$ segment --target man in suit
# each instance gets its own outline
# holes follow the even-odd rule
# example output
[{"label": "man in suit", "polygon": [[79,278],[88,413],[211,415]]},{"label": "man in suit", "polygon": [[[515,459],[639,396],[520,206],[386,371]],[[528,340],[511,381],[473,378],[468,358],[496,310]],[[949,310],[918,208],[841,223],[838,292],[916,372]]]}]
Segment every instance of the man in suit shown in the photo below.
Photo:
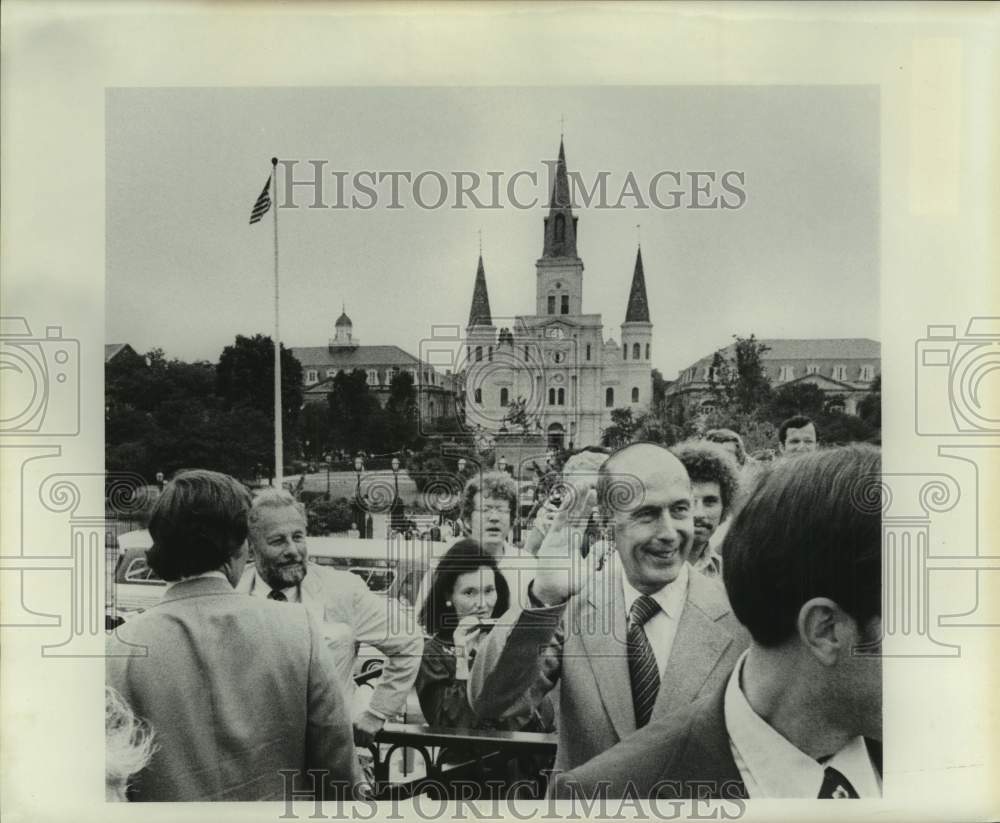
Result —
[{"label": "man in suit", "polygon": [[871,446],[857,445],[803,455],[793,461],[783,461],[764,477],[734,521],[725,544],[724,579],[735,613],[753,635],[751,647],[738,661],[731,675],[710,694],[678,715],[650,725],[593,760],[557,779],[556,796],[578,795],[739,798],[878,798],[881,794],[881,543],[879,450]]},{"label": "man in suit", "polygon": [[354,713],[355,737],[360,747],[368,745],[387,720],[404,709],[408,694],[418,672],[423,649],[423,640],[418,628],[405,626],[391,614],[394,603],[371,592],[360,578],[349,572],[308,563],[306,519],[301,506],[286,490],[267,490],[254,498],[249,517],[250,542],[256,562],[245,571],[237,589],[254,597],[303,604],[319,622],[337,661],[339,683],[350,695],[354,694],[353,672],[357,643],[368,643],[387,657],[382,674],[367,706],[359,706]]},{"label": "man in suit", "polygon": [[[290,788],[299,791],[311,786],[328,798],[349,795],[359,779],[346,700],[318,625],[307,612],[241,596],[233,590],[246,565],[249,492],[232,478],[215,472],[197,470],[178,473],[154,504],[149,526],[154,543],[148,554],[149,566],[170,584],[159,604],[121,626],[109,642],[106,678],[135,712],[152,726],[157,748],[130,791],[129,799],[151,801],[221,801],[282,800]],[[325,770],[325,776],[306,774],[310,769]]]},{"label": "man in suit", "polygon": [[[630,445],[607,458],[584,451],[565,465],[563,502],[538,552],[538,570],[527,591],[531,606],[508,611],[480,648],[469,681],[470,702],[480,717],[501,716],[528,688],[541,695],[558,686],[558,770],[580,766],[649,722],[671,715],[722,682],[749,640],[731,611],[720,582],[691,571],[687,561],[693,534],[691,484],[682,464],[661,445],[642,443]],[[583,559],[583,532],[596,505],[613,531],[614,552],[608,567],[596,572],[591,568],[603,540]]]}]

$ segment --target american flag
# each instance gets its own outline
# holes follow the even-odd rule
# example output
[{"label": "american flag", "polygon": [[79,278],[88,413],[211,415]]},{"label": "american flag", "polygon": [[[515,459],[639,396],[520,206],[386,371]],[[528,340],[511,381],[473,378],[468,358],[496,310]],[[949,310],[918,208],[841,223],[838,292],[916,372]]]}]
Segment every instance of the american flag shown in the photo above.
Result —
[{"label": "american flag", "polygon": [[251,225],[260,221],[269,210],[271,206],[271,201],[269,192],[271,181],[269,177],[262,190],[253,207],[249,222]]}]

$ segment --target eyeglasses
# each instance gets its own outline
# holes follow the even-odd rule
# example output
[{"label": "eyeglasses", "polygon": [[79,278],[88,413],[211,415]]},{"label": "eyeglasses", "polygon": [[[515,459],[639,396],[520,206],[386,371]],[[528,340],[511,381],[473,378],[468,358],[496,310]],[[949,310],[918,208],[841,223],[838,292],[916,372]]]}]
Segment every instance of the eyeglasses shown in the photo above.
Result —
[{"label": "eyeglasses", "polygon": [[510,514],[510,505],[506,504],[490,504],[476,508],[475,512],[482,514]]}]

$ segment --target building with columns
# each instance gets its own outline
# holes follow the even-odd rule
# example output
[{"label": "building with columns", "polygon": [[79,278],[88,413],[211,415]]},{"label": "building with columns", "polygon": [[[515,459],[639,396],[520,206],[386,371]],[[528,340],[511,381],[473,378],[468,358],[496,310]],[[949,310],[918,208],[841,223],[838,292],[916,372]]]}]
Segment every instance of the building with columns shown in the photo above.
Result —
[{"label": "building with columns", "polygon": [[411,354],[394,345],[363,345],[354,335],[353,322],[343,310],[334,327],[334,337],[328,340],[328,346],[296,347],[290,350],[303,367],[304,402],[325,403],[333,385],[333,379],[339,371],[349,373],[358,368],[366,373],[369,388],[383,406],[389,397],[392,378],[398,373],[409,372],[413,378],[421,420],[431,421],[444,417],[453,417],[456,413],[456,395],[458,383],[455,375],[449,372],[443,373]]},{"label": "building with columns", "polygon": [[[479,258],[465,338],[464,394],[466,423],[494,434],[513,428],[507,417],[513,405],[523,399],[531,433],[544,434],[549,444],[578,447],[599,444],[603,429],[609,426],[611,409],[625,407],[639,413],[650,405],[652,392],[652,333],[641,249],[637,249],[624,321],[620,324],[620,342],[605,336],[602,314],[584,313],[584,263],[578,253],[579,219],[572,210],[564,147],[561,140],[549,213],[543,220],[543,251],[535,265],[536,303],[533,313],[499,320],[491,312],[484,260]],[[627,275],[619,274],[624,290]]]}]

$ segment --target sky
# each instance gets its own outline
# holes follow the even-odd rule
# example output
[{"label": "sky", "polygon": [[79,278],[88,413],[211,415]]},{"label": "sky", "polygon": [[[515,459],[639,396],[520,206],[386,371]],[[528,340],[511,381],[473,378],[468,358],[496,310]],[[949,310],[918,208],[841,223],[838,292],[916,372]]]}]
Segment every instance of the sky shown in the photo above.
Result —
[{"label": "sky", "polygon": [[[374,208],[311,208],[310,190],[296,190],[297,208],[278,209],[281,337],[286,346],[326,345],[343,305],[362,344],[393,344],[418,356],[439,326],[466,326],[481,243],[494,322],[535,311],[535,262],[541,254],[548,168],[563,133],[568,167],[589,185],[607,171],[608,206],[615,204],[631,173],[647,208],[626,195],[618,208],[578,207],[578,252],[584,263],[583,311],[603,314],[604,338],[620,339],[637,246],[641,242],[653,331],[653,364],[667,378],[741,334],[764,338],[879,337],[879,94],[876,86],[686,86],[466,88],[120,88],[107,91],[106,339],[144,352],[159,346],[172,358],[215,360],[237,334],[274,334],[273,215],[250,227],[249,213],[270,171],[270,157],[296,161],[295,179],[311,178],[310,160],[324,161],[324,202],[337,202],[335,171],[346,172],[343,200],[370,201],[351,181],[358,171],[438,172],[448,181],[448,203],[441,208],[421,208],[403,180],[393,209],[389,180],[382,181]],[[726,172],[743,173],[729,181],[747,195],[741,208],[692,209],[691,172],[714,172],[717,181],[700,201],[720,196],[737,203],[717,182]],[[491,204],[490,176],[501,181],[500,208],[453,208],[459,171],[480,174],[479,200]],[[656,208],[647,194],[652,180],[663,171],[681,173],[682,208]],[[536,174],[537,184],[522,175],[514,193],[520,203],[538,199],[536,208],[518,208],[507,198],[506,185],[519,170]],[[419,192],[428,205],[439,197],[436,179],[427,175]],[[676,180],[661,176],[657,194],[666,206]]]}]

